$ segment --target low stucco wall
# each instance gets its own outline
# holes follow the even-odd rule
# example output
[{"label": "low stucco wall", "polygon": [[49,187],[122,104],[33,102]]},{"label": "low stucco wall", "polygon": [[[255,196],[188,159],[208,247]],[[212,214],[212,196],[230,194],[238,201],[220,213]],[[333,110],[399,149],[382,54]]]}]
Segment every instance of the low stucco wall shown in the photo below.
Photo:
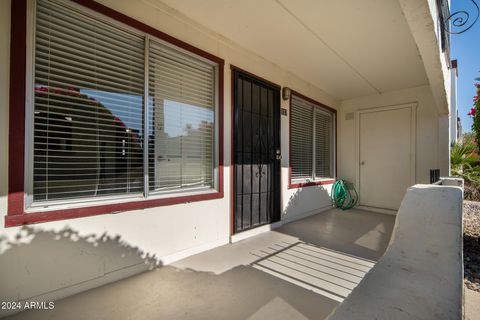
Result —
[{"label": "low stucco wall", "polygon": [[384,255],[343,303],[330,315],[329,320],[366,319],[462,319],[463,286],[462,215],[463,193],[461,187],[428,185],[416,185],[409,188],[400,208],[389,247]]}]

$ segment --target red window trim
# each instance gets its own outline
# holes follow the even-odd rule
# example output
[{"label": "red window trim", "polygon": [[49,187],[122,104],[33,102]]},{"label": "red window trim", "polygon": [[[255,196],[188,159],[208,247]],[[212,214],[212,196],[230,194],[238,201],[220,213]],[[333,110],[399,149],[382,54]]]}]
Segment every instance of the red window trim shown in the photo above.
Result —
[{"label": "red window trim", "polygon": [[117,204],[99,205],[77,208],[40,212],[26,213],[24,207],[25,119],[26,66],[27,12],[27,0],[14,0],[11,5],[10,87],[9,96],[9,138],[8,159],[9,163],[8,192],[8,211],[5,220],[5,227],[82,217],[163,206],[198,201],[219,199],[224,197],[223,183],[224,167],[223,161],[224,143],[223,133],[224,129],[224,60],[160,31],[110,8],[91,0],[70,0],[143,32],[149,34],[218,64],[219,120],[219,158],[218,191],[213,193],[192,195],[158,199],[148,199]]},{"label": "red window trim", "polygon": [[[291,127],[292,105],[292,96],[294,95],[314,104],[331,112],[335,115],[335,151],[335,162],[337,161],[337,114],[337,110],[336,110],[321,103],[308,97],[303,95],[296,91],[291,90],[291,94],[289,102],[289,159],[288,182],[288,189],[302,188],[305,187],[323,185],[332,184],[336,181],[334,178],[330,179],[325,179],[316,181],[297,183],[292,183],[292,175],[291,152]],[[336,162],[335,164],[335,170],[337,170]],[[335,172],[335,176],[338,174]]]}]

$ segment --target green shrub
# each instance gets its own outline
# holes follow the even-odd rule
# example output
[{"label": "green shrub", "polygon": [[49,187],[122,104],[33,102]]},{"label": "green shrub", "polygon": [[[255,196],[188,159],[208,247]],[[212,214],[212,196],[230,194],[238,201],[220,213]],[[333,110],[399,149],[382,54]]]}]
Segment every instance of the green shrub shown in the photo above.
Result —
[{"label": "green shrub", "polygon": [[474,139],[471,135],[464,135],[464,136],[461,142],[453,144],[451,150],[451,165],[452,175],[459,176],[463,178],[467,181],[476,182],[474,183],[480,185],[480,158],[477,152],[477,145]]}]

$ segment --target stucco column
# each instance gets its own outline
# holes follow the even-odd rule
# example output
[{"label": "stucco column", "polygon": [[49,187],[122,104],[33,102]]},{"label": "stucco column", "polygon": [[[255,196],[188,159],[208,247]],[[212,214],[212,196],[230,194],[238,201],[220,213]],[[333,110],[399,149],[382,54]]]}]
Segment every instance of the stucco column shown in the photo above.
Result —
[{"label": "stucco column", "polygon": [[450,139],[449,114],[440,114],[438,120],[438,167],[441,171],[441,176],[450,176]]},{"label": "stucco column", "polygon": [[452,67],[450,71],[450,83],[451,87],[450,92],[450,143],[456,142],[457,140],[457,83],[458,72],[457,63],[457,59],[452,62]]}]

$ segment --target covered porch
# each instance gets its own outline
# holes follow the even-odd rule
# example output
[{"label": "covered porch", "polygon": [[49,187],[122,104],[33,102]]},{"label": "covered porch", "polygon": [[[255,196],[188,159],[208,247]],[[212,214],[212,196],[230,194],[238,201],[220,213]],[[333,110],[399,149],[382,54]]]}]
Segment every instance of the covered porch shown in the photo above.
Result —
[{"label": "covered porch", "polygon": [[381,256],[387,248],[395,221],[395,216],[354,209],[346,211],[332,209],[285,225],[279,228],[257,236],[210,250],[179,261],[171,265],[163,267],[54,302],[56,309],[48,311],[26,311],[16,315],[11,319],[191,319],[325,319],[337,305],[342,302]]},{"label": "covered porch", "polygon": [[[417,183],[428,183],[430,169],[441,169],[442,175],[448,175],[448,83],[446,59],[439,46],[437,14],[433,1],[401,0],[383,1],[299,2],[288,0],[264,1],[188,1],[154,0],[133,1],[93,0],[13,0],[0,3],[0,21],[4,21],[0,41],[12,53],[0,55],[1,67],[6,66],[0,80],[2,144],[10,148],[0,156],[0,209],[6,221],[0,229],[0,296],[6,301],[55,301],[55,310],[26,310],[10,316],[17,319],[324,319],[347,297],[383,255],[389,243],[398,210],[407,188]],[[57,198],[34,201],[34,194],[44,194],[42,187],[34,191],[34,118],[45,111],[35,100],[35,70],[49,65],[43,55],[34,60],[47,35],[59,44],[58,56],[48,50],[47,58],[58,62],[61,82],[87,103],[80,107],[93,109],[115,123],[108,128],[120,136],[106,142],[124,146],[131,139],[134,151],[103,145],[115,161],[111,175],[122,187],[109,195],[110,180],[101,175],[110,158],[96,149],[102,146],[102,135],[88,131],[93,115],[80,122],[76,102],[62,102],[59,107],[75,113],[60,113],[62,123],[76,120],[73,131],[52,129],[59,140],[47,143],[64,165],[38,160],[54,178],[87,175],[90,188],[75,185],[84,196],[73,196],[69,181],[46,188],[61,190]],[[120,46],[133,36],[137,52],[106,49],[111,59],[138,59],[132,83],[138,102],[133,108],[121,88],[97,90],[95,81],[118,81],[108,73],[118,63],[105,58],[105,68],[92,71],[92,80],[85,81],[77,72],[94,60],[77,37],[50,36],[57,28],[87,30],[91,23],[118,34]],[[331,208],[332,185],[338,178],[351,182],[359,192],[361,209],[342,211]],[[67,164],[89,147],[97,170]],[[125,163],[136,163],[135,178],[125,182]],[[35,23],[47,25],[54,31],[35,36]],[[37,100],[45,99],[55,84],[46,83]],[[247,233],[264,228],[270,231],[235,242]],[[77,148],[73,142],[88,135],[93,142]],[[86,55],[83,61],[65,60],[62,55]],[[199,178],[192,182],[186,169],[196,168]],[[103,96],[106,101],[92,107],[89,100]],[[95,45],[91,52],[102,54],[104,47]],[[202,153],[188,153],[201,144]],[[188,100],[200,94],[202,102]],[[74,17],[65,23],[64,12]],[[40,177],[38,185],[51,181]],[[198,114],[208,114],[206,123]],[[99,36],[92,30],[91,39]]]}]

